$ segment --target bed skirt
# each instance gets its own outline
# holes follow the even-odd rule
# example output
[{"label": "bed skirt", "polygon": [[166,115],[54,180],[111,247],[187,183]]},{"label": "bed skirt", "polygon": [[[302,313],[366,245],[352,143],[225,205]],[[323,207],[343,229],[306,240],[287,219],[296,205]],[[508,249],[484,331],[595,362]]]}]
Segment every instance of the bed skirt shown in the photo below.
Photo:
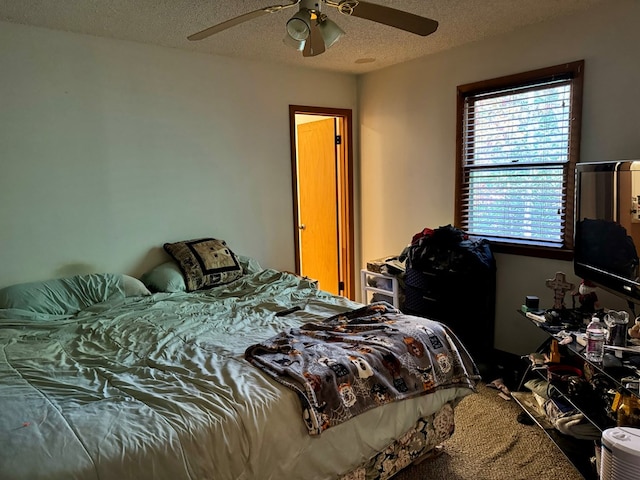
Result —
[{"label": "bed skirt", "polygon": [[423,457],[453,434],[454,430],[454,406],[458,401],[446,403],[439,411],[427,417],[420,418],[412,428],[403,435],[358,468],[340,477],[339,480],[385,480],[390,478],[400,471]]}]

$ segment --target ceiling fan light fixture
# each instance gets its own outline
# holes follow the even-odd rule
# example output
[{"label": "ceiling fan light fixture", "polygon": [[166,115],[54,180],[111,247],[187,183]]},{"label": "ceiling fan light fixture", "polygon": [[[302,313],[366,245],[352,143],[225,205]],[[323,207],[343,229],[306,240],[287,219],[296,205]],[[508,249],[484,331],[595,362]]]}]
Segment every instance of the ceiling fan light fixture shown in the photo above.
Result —
[{"label": "ceiling fan light fixture", "polygon": [[302,52],[304,57],[313,57],[323,53],[340,39],[345,33],[341,28],[322,13],[323,6],[336,8],[340,14],[346,15],[367,20],[399,29],[404,31],[422,36],[426,36],[435,32],[439,26],[437,21],[398,9],[363,0],[288,0],[288,3],[264,7],[229,19],[188,36],[189,41],[201,40],[250,20],[286,9],[298,7],[298,11],[286,22],[284,43]]},{"label": "ceiling fan light fixture", "polygon": [[305,41],[309,36],[310,32],[311,14],[309,10],[305,9],[301,9],[287,21],[286,27],[287,35],[297,41]]},{"label": "ceiling fan light fixture", "polygon": [[339,40],[345,33],[337,24],[328,18],[324,14],[318,23],[318,27],[320,31],[324,41],[326,48],[329,48]]},{"label": "ceiling fan light fixture", "polygon": [[304,48],[306,43],[306,40],[296,40],[293,38],[287,33],[284,37],[283,39],[283,43],[299,51],[303,51]]}]

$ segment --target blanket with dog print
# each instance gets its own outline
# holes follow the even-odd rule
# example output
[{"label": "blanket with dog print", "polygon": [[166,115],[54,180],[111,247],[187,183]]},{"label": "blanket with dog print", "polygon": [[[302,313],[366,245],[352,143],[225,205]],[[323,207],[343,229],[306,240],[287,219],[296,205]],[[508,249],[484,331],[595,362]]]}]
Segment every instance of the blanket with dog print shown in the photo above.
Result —
[{"label": "blanket with dog print", "polygon": [[298,328],[292,328],[262,343],[250,346],[244,354],[247,360],[282,384],[294,390],[302,402],[303,418],[311,435],[318,435],[327,429],[379,405],[427,394],[443,388],[464,387],[474,390],[480,377],[476,365],[461,342],[445,324],[419,317],[404,314],[385,302],[379,302],[316,322],[307,323]]}]

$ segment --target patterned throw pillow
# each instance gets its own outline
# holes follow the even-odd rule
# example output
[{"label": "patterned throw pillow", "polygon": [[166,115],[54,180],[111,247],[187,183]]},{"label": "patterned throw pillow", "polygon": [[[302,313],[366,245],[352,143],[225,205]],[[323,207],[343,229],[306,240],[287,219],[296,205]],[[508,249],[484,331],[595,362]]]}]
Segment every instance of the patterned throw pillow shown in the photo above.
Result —
[{"label": "patterned throw pillow", "polygon": [[187,291],[192,291],[228,283],[241,277],[244,272],[236,256],[227,246],[225,241],[211,238],[202,238],[191,240],[164,244],[164,250],[176,260],[184,276]]}]

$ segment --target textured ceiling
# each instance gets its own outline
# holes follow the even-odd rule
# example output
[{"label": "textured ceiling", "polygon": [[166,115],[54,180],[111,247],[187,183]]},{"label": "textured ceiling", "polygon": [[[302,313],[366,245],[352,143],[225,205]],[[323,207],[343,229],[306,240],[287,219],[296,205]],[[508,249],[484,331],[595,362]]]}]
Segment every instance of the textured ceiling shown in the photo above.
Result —
[{"label": "textured ceiling", "polygon": [[376,0],[371,1],[437,20],[440,24],[438,30],[430,36],[422,37],[363,19],[342,15],[335,8],[326,7],[322,10],[345,31],[347,35],[320,56],[306,58],[299,52],[283,44],[285,22],[297,11],[296,7],[251,20],[198,42],[187,41],[187,36],[210,26],[248,12],[288,1],[270,0],[0,0],[0,21],[25,24],[53,29],[159,45],[198,52],[351,73],[364,73],[517,29],[521,27],[590,8],[607,0]]}]

